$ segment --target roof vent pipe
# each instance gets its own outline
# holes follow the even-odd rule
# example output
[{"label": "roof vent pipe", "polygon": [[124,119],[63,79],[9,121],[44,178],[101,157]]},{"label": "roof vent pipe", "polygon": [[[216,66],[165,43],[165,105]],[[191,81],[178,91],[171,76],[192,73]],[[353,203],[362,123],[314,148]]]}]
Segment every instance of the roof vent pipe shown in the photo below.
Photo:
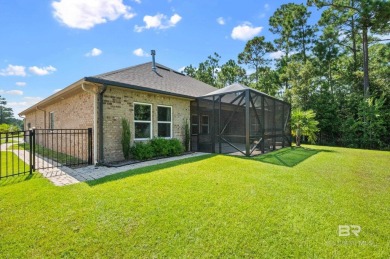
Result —
[{"label": "roof vent pipe", "polygon": [[152,62],[152,69],[155,73],[156,71],[156,66],[155,59],[156,51],[155,50],[151,50]]}]

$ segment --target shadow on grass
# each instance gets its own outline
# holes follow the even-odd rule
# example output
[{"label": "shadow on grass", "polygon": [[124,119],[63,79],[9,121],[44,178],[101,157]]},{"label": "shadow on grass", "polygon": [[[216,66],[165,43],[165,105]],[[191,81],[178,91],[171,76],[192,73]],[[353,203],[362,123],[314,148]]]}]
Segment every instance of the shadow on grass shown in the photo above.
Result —
[{"label": "shadow on grass", "polygon": [[333,152],[333,151],[318,149],[313,149],[301,147],[288,147],[283,149],[258,156],[249,158],[249,159],[259,161],[276,165],[289,167],[293,167],[304,161],[310,157],[320,152]]},{"label": "shadow on grass", "polygon": [[11,176],[4,178],[0,179],[0,187],[3,186],[12,185],[10,184],[15,184],[39,178],[43,178],[41,174],[37,172],[35,172],[32,174],[27,173],[18,175]]},{"label": "shadow on grass", "polygon": [[208,155],[204,155],[196,157],[183,159],[164,163],[163,164],[147,166],[122,172],[107,176],[99,179],[88,181],[86,182],[90,187],[114,181],[133,176],[150,173],[154,172],[158,170],[165,169],[185,164],[188,164],[198,162],[212,157],[216,155],[215,154],[212,154]]}]

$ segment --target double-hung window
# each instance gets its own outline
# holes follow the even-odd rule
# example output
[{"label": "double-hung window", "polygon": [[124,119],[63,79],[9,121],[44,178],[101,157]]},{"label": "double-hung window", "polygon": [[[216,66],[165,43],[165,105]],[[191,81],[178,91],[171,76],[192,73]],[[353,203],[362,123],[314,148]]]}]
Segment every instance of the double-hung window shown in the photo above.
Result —
[{"label": "double-hung window", "polygon": [[134,105],[134,117],[135,139],[137,140],[141,140],[150,139],[152,136],[152,105],[150,104],[136,103]]},{"label": "double-hung window", "polygon": [[158,121],[158,137],[167,138],[171,138],[172,136],[172,107],[168,106],[159,106],[157,107]]}]

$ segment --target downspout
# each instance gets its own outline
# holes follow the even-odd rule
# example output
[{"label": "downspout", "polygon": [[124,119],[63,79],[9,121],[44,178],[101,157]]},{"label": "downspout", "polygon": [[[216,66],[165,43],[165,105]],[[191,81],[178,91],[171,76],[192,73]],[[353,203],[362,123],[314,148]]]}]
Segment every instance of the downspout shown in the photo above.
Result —
[{"label": "downspout", "polygon": [[93,144],[94,164],[96,165],[98,160],[97,141],[98,134],[97,127],[97,104],[98,94],[96,91],[90,90],[85,88],[84,84],[83,82],[81,86],[84,91],[90,93],[94,95],[94,101],[93,114],[94,112],[93,119]]},{"label": "downspout", "polygon": [[46,129],[46,110],[41,109],[37,106],[36,105],[36,110],[38,110],[44,112],[44,124],[43,129]]},{"label": "downspout", "polygon": [[103,96],[105,92],[107,89],[107,85],[105,84],[104,83],[101,92],[100,90],[99,97],[99,163],[104,163],[104,146],[103,127],[103,120],[104,122],[103,113]]}]

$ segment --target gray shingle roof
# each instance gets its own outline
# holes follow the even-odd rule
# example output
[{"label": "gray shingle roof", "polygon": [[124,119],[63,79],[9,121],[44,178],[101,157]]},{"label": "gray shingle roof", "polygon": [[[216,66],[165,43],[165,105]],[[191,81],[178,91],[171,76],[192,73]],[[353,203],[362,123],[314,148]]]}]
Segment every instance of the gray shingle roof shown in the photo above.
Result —
[{"label": "gray shingle roof", "polygon": [[204,95],[214,91],[217,89],[209,85],[178,72],[167,67],[156,63],[157,70],[155,73],[152,69],[152,62],[146,63],[126,68],[106,73],[90,77],[85,78],[86,81],[105,83],[109,85],[114,85],[131,88],[139,90],[154,92],[186,97],[196,97]]},{"label": "gray shingle roof", "polygon": [[204,95],[206,96],[210,96],[214,95],[225,94],[233,92],[235,92],[243,90],[250,89],[250,88],[241,84],[237,83],[234,83],[230,85],[220,89],[216,89],[216,90],[207,94]]}]

